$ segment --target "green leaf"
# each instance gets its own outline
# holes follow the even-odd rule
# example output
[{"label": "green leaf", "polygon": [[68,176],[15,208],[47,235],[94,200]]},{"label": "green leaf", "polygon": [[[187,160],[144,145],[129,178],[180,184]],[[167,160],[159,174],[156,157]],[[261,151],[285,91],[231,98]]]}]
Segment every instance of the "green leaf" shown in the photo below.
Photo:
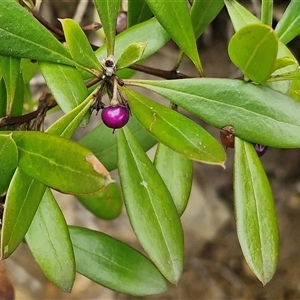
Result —
[{"label": "green leaf", "polygon": [[197,124],[186,117],[173,110],[153,101],[134,91],[124,88],[121,90],[125,95],[129,103],[131,111],[143,126],[159,141],[175,151],[184,155],[190,159],[205,163],[223,165],[226,159],[226,155],[224,149],[217,140]]},{"label": "green leaf", "polygon": [[[6,116],[6,108],[7,96],[5,83],[3,77],[0,80],[0,100],[1,98],[0,105],[0,118]],[[1,78],[1,73],[0,76]]]},{"label": "green leaf", "polygon": [[274,67],[274,71],[284,68],[288,66],[295,65],[297,64],[297,62],[294,58],[288,57],[284,57],[276,59]]},{"label": "green leaf", "polygon": [[12,133],[12,137],[17,145],[19,153],[19,167],[28,175],[48,186],[64,193],[77,194],[91,194],[99,191],[111,180],[108,172],[92,153],[87,149],[72,141],[46,133],[36,132],[25,132],[17,131]]},{"label": "green leaf", "polygon": [[89,69],[102,70],[100,63],[91,47],[90,43],[87,38],[85,34],[79,24],[72,19],[61,19],[60,21],[62,25],[70,53],[75,62],[76,62],[80,65],[85,67]]},{"label": "green leaf", "polygon": [[262,23],[267,25],[271,27],[272,27],[273,17],[273,0],[262,0],[261,9],[261,21]]},{"label": "green leaf", "polygon": [[[0,47],[0,54],[2,55],[23,58],[27,58],[36,60],[69,65],[74,66],[74,63],[68,52],[56,38],[31,15],[14,0],[1,0],[0,31],[1,40]],[[27,26],[20,26],[20,21]]]},{"label": "green leaf", "polygon": [[127,67],[140,60],[147,46],[147,42],[140,42],[138,43],[134,43],[128,46],[121,55],[117,62],[117,68],[119,69]]},{"label": "green leaf", "polygon": [[24,84],[28,84],[30,81],[34,76],[38,70],[39,67],[37,63],[32,61],[28,59],[22,59],[21,62],[21,68]]},{"label": "green leaf", "polygon": [[289,148],[300,148],[300,139],[299,132],[300,121],[298,112],[300,108],[300,103],[289,97],[269,88],[256,85],[238,80],[226,79],[204,78],[194,79],[172,80],[166,81],[126,80],[126,84],[131,84],[147,88],[156,92],[217,128],[222,128],[230,124],[234,127],[236,136],[253,143],[257,143],[272,147]]},{"label": "green leaf", "polygon": [[245,258],[250,268],[261,282],[265,284],[271,279],[275,271],[278,259],[279,237],[277,221],[271,188],[263,168],[254,148],[253,145],[238,138],[235,138],[234,173],[234,192],[237,227],[238,238]]},{"label": "green leaf", "polygon": [[273,71],[278,51],[278,39],[272,28],[266,25],[257,23],[259,24],[252,24],[244,26],[234,34],[230,41],[228,48],[229,56],[232,61],[243,73],[247,77],[257,83],[262,83],[268,79]]},{"label": "green leaf", "polygon": [[0,195],[4,193],[7,189],[18,164],[18,154],[17,147],[11,136],[12,135],[0,135]]},{"label": "green leaf", "polygon": [[34,258],[47,278],[60,289],[66,292],[70,292],[72,288],[75,278],[75,259],[67,225],[63,215],[50,190],[46,189],[37,211],[25,237],[27,243]]},{"label": "green leaf", "polygon": [[192,61],[196,67],[200,74],[203,73],[202,67],[198,53],[195,36],[190,15],[187,4],[186,0],[168,1],[146,0],[148,5],[160,23],[170,35],[174,41],[185,53]]},{"label": "green leaf", "polygon": [[122,207],[123,202],[122,201],[122,196],[119,189],[118,185],[115,183],[110,183],[103,189],[98,193],[94,195],[90,196],[77,196],[77,198],[84,207],[95,215],[99,218],[109,220],[116,218],[120,215]]},{"label": "green leaf", "polygon": [[45,186],[40,182],[35,180],[24,173],[18,168],[14,174],[7,192],[1,232],[1,250],[0,259],[4,259],[10,256],[22,241],[32,221],[38,207],[41,199],[45,191]]},{"label": "green leaf", "polygon": [[[134,43],[144,42],[148,42],[147,46],[144,52],[142,59],[144,59],[148,57],[164,46],[168,42],[170,38],[169,34],[166,32],[156,19],[152,19],[150,20],[134,26],[124,31],[116,36],[115,43],[115,57],[117,61],[120,56],[125,48]],[[98,59],[105,57],[107,49],[106,48],[106,44],[96,51]]]},{"label": "green leaf", "polygon": [[163,144],[159,143],[155,155],[154,164],[157,170],[171,194],[172,198],[177,209],[178,214],[182,215],[188,203],[189,198],[191,190],[193,177],[193,166],[192,161],[188,159],[184,156],[174,151]]},{"label": "green leaf", "polygon": [[[116,136],[111,129],[102,124],[92,130],[83,137],[78,142],[82,145],[91,150],[95,155],[104,165],[109,171],[113,170],[117,168],[117,159],[116,140]],[[154,146],[157,142],[139,123],[134,116],[131,116],[129,121],[127,125],[144,150],[147,151]]]},{"label": "green leaf", "polygon": [[94,0],[103,28],[105,35],[106,42],[107,48],[107,56],[115,54],[114,53],[115,38],[116,30],[116,26],[119,9],[121,4],[121,0]]},{"label": "green leaf", "polygon": [[283,15],[279,21],[276,26],[275,31],[277,34],[280,41],[285,44],[289,43],[289,42],[297,36],[300,32],[300,14],[299,16],[300,2],[297,0],[291,0],[288,6]]},{"label": "green leaf", "polygon": [[143,0],[128,0],[128,10],[127,14],[128,20],[127,18],[128,27],[130,27],[137,24],[147,20],[150,19],[153,14],[146,2]]},{"label": "green leaf", "polygon": [[224,1],[222,0],[206,1],[208,0],[194,0],[193,3],[190,13],[191,15],[191,19],[195,34],[196,38],[199,38],[208,26],[218,14],[221,10],[224,5]]},{"label": "green leaf", "polygon": [[277,81],[292,80],[300,80],[300,70],[298,69],[296,69],[296,70],[282,74],[273,76],[267,81],[271,82]]},{"label": "green leaf", "polygon": [[183,268],[183,234],[179,217],[171,196],[163,181],[152,163],[132,134],[126,126],[121,129],[116,131],[117,137],[118,166],[122,189],[125,202],[126,210],[132,226],[141,244],[152,260],[165,277],[172,283],[178,282]]},{"label": "green leaf", "polygon": [[162,293],[167,289],[166,281],[155,266],[143,255],[126,244],[111,237],[103,233],[84,228],[70,226],[69,230],[74,249],[76,262],[76,268],[78,272],[100,284],[116,291],[132,295],[140,296],[144,296]]}]

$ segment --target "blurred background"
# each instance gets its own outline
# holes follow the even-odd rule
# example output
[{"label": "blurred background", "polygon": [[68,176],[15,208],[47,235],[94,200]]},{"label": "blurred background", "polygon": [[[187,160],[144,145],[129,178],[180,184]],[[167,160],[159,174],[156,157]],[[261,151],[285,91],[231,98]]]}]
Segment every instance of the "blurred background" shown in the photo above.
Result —
[{"label": "blurred background", "polygon": [[[269,149],[261,159],[271,183],[275,199],[280,231],[280,255],[278,267],[274,278],[264,287],[254,276],[245,262],[237,240],[233,207],[232,172],[233,149],[227,149],[228,159],[225,170],[219,167],[194,163],[194,182],[190,201],[182,219],[185,236],[185,265],[183,275],[177,286],[169,285],[168,291],[161,295],[149,297],[137,297],[141,299],[265,299],[300,299],[300,150]],[[71,294],[61,292],[45,278],[30,253],[26,245],[22,244],[10,258],[4,261],[4,265],[15,290],[15,299],[22,299],[136,299],[130,296],[111,291],[78,274]],[[233,78],[241,76],[228,58],[227,49],[228,42],[233,32],[226,9],[223,9],[198,42],[200,55],[207,77],[222,77]],[[105,232],[125,242],[142,251],[130,226],[124,210],[118,219],[111,221],[99,220],[83,208],[72,196],[55,193],[69,225],[83,226]],[[60,26],[57,18],[73,18],[84,26],[92,23],[95,15],[92,1],[84,0],[43,0],[41,7],[41,15],[56,26]],[[166,69],[172,68],[179,53],[177,46],[170,41],[165,47],[145,62],[148,66]],[[278,21],[289,1],[275,1],[274,14],[274,24]],[[184,59],[179,71],[191,76],[197,76],[197,73],[188,59]],[[44,86],[40,76],[32,80],[32,88],[38,99]],[[242,1],[254,13],[259,15],[260,1]],[[300,58],[300,43],[298,37],[289,45],[296,58]],[[93,116],[91,125],[77,134],[77,138],[100,122],[100,117]],[[219,131],[196,120],[215,136],[219,136]],[[151,76],[136,72],[135,78],[149,78]],[[97,45],[96,34],[91,33],[90,37]],[[50,124],[55,116],[51,116],[46,120]],[[148,155],[153,156],[153,149]],[[126,0],[123,7],[126,11]],[[118,177],[115,171],[112,176]]]}]

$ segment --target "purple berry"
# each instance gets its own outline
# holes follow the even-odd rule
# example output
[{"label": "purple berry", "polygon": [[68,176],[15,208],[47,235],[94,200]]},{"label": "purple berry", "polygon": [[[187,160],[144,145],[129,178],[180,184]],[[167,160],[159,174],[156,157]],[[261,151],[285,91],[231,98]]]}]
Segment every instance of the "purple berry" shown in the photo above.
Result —
[{"label": "purple berry", "polygon": [[124,106],[117,105],[115,106],[110,106],[106,107],[102,110],[101,115],[103,122],[107,127],[115,129],[120,128],[121,128],[126,125],[129,119],[130,114],[128,108]]},{"label": "purple berry", "polygon": [[266,153],[268,147],[260,144],[254,144],[254,146],[258,156],[260,157],[265,154],[265,151]]}]

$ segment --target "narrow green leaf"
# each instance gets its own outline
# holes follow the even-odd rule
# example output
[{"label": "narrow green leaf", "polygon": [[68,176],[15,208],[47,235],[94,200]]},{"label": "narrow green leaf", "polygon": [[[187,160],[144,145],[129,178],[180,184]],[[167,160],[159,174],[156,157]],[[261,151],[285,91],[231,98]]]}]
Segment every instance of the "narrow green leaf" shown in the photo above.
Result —
[{"label": "narrow green leaf", "polygon": [[[134,26],[124,31],[118,35],[115,40],[115,52],[114,54],[117,61],[121,55],[124,49],[133,43],[148,42],[147,46],[144,52],[142,59],[144,59],[156,52],[168,42],[170,38],[169,34],[166,32],[156,19],[152,19],[147,21],[140,24]],[[105,57],[107,49],[105,45],[99,48],[96,52],[98,59]]]},{"label": "narrow green leaf", "polygon": [[47,188],[41,202],[25,237],[27,243],[34,258],[47,278],[60,289],[66,292],[70,292],[72,288],[75,278],[75,259],[67,225],[63,215],[50,190]]},{"label": "narrow green leaf", "polygon": [[[2,55],[23,58],[27,58],[36,60],[69,65],[74,66],[74,63],[68,52],[56,38],[31,15],[14,0],[1,0],[0,31],[1,40],[0,47],[0,54]],[[27,26],[19,26],[21,22]]]},{"label": "narrow green leaf", "polygon": [[268,82],[280,81],[289,80],[300,80],[300,69],[298,69],[291,72],[289,72],[282,74],[273,76],[270,78],[269,78]]},{"label": "narrow green leaf", "polygon": [[131,111],[143,126],[159,141],[175,151],[184,155],[188,158],[205,163],[223,165],[226,159],[226,154],[223,148],[218,141],[201,127],[186,117],[173,110],[153,101],[134,91],[124,88],[121,90],[125,95],[130,105]]},{"label": "narrow green leaf", "polygon": [[109,173],[97,159],[89,150],[70,140],[55,136],[50,134],[38,132],[25,132],[17,131],[12,133],[13,138],[17,145],[19,153],[19,167],[28,175],[48,186],[64,193],[77,194],[89,194],[97,192],[103,188],[110,180]]},{"label": "narrow green leaf", "polygon": [[193,3],[190,13],[191,15],[191,19],[195,34],[196,38],[199,38],[208,26],[218,14],[221,10],[224,5],[224,1],[222,0],[206,1],[208,0],[194,0]]},{"label": "narrow green leaf", "polygon": [[240,244],[245,258],[249,266],[260,281],[264,284],[270,281],[276,269],[278,259],[279,237],[276,213],[271,189],[269,182],[263,168],[254,148],[253,145],[238,138],[235,138],[234,173],[234,191],[237,231]]},{"label": "narrow green leaf", "polygon": [[84,33],[79,24],[72,19],[61,19],[60,21],[62,25],[70,53],[75,62],[76,62],[80,65],[85,67],[89,69],[102,70],[100,63],[91,47],[86,35]]},{"label": "narrow green leaf", "polygon": [[18,163],[18,151],[16,145],[11,136],[12,135],[0,135],[0,195],[4,193],[7,189],[9,185],[11,179],[17,167]]},{"label": "narrow green leaf", "polygon": [[102,25],[104,30],[107,48],[107,56],[112,55],[114,55],[115,38],[116,30],[116,26],[117,18],[121,2],[120,0],[94,0]]},{"label": "narrow green leaf", "polygon": [[122,196],[120,192],[119,188],[117,184],[113,182],[108,185],[100,192],[94,195],[90,196],[77,196],[77,198],[83,206],[99,218],[109,220],[116,218],[120,215],[122,207],[123,202],[122,201]]},{"label": "narrow green leaf", "polygon": [[236,136],[248,141],[265,145],[272,147],[289,148],[300,148],[300,138],[299,134],[300,126],[300,121],[298,112],[300,108],[300,103],[289,97],[272,89],[245,82],[239,80],[207,78],[194,79],[172,80],[166,81],[126,80],[126,84],[131,84],[147,88],[156,92],[217,128],[222,128],[230,124],[234,127]]},{"label": "narrow green leaf", "polygon": [[22,59],[21,62],[21,68],[24,84],[28,84],[30,81],[34,76],[38,70],[39,66],[37,65],[39,64],[28,59]]},{"label": "narrow green leaf", "polygon": [[132,295],[140,296],[144,296],[162,293],[167,289],[166,282],[164,278],[154,265],[143,255],[126,244],[111,237],[103,233],[84,228],[70,226],[69,230],[74,249],[76,262],[76,268],[78,272],[100,284],[116,291]]},{"label": "narrow green leaf", "polygon": [[288,66],[295,65],[297,65],[297,61],[294,58],[290,57],[284,57],[276,59],[274,67],[274,71],[284,68]]},{"label": "narrow green leaf", "polygon": [[191,191],[193,175],[193,166],[192,161],[188,159],[184,156],[174,151],[163,144],[159,142],[156,152],[154,162],[155,167],[162,178],[167,187],[170,192],[178,213],[180,215],[182,215],[187,205]]},{"label": "narrow green leaf", "polygon": [[168,1],[146,0],[148,5],[160,23],[170,35],[175,42],[185,53],[192,61],[201,75],[203,72],[202,67],[198,53],[195,36],[190,15],[187,4],[186,0]]},{"label": "narrow green leaf", "polygon": [[152,260],[165,277],[173,283],[178,282],[183,268],[183,234],[179,217],[171,196],[163,181],[152,163],[127,127],[121,129],[116,131],[117,137],[118,164],[119,174],[127,212],[132,226],[141,244]]},{"label": "narrow green leaf", "polygon": [[0,100],[1,98],[0,105],[0,118],[6,116],[6,107],[7,99],[6,86],[3,78],[4,77],[0,78]]},{"label": "narrow green leaf", "polygon": [[273,18],[273,0],[262,0],[261,11],[261,21],[262,23],[267,25],[271,27],[272,26]]},{"label": "narrow green leaf", "polygon": [[300,2],[297,0],[291,0],[287,8],[275,28],[275,32],[277,33],[279,39],[282,43],[286,44],[296,37],[300,32],[300,14],[299,16]]},{"label": "narrow green leaf", "polygon": [[147,20],[150,19],[153,14],[146,2],[145,0],[128,0],[128,9],[127,13],[128,19],[127,24],[128,22],[128,27],[130,27],[137,24]]},{"label": "narrow green leaf", "polygon": [[45,186],[40,182],[35,180],[24,173],[18,168],[17,169],[11,181],[6,197],[5,208],[3,218],[3,223],[1,233],[1,250],[0,259],[4,259],[10,256],[22,241],[30,225],[38,207],[41,199],[45,191]]},{"label": "narrow green leaf", "polygon": [[134,43],[128,46],[121,55],[117,62],[117,68],[119,69],[127,67],[140,60],[147,46],[147,42],[140,42],[138,43]]},{"label": "narrow green leaf", "polygon": [[228,48],[229,56],[232,61],[243,73],[247,77],[253,81],[259,83],[266,81],[270,76],[273,71],[278,51],[278,39],[272,28],[266,25],[257,23],[244,26],[235,33],[231,39]]},{"label": "narrow green leaf", "polygon": [[[78,141],[79,143],[92,151],[95,155],[104,165],[109,171],[113,170],[117,168],[117,159],[116,140],[116,136],[111,129],[102,124],[92,130],[83,137]],[[157,142],[139,123],[134,116],[131,116],[129,121],[127,125],[144,150],[147,151],[154,146]]]}]

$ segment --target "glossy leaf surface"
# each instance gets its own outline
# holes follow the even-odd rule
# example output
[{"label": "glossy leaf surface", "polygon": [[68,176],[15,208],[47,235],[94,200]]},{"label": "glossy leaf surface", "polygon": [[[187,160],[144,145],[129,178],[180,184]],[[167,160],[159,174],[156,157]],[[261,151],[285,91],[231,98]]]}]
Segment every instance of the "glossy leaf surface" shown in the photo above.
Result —
[{"label": "glossy leaf surface", "polygon": [[108,57],[111,53],[113,56],[114,52],[114,46],[116,30],[116,25],[118,13],[121,4],[121,0],[94,0],[104,31],[107,48],[107,55]]},{"label": "glossy leaf surface", "polygon": [[275,272],[278,258],[279,238],[278,228],[276,215],[271,188],[262,165],[252,144],[235,137],[234,174],[234,188],[235,207],[238,237],[244,256],[250,268],[262,283],[265,284],[270,280]]},{"label": "glossy leaf surface", "polygon": [[[111,128],[106,127],[103,123],[92,130],[83,137],[78,141],[79,143],[92,151],[95,155],[104,165],[109,171],[113,170],[117,168],[117,158],[116,141],[116,137]],[[131,116],[129,121],[127,125],[144,150],[146,151],[153,147],[157,142],[139,123],[134,116]]]},{"label": "glossy leaf surface", "polygon": [[[0,47],[0,53],[1,55],[32,59],[40,61],[46,61],[50,62],[71,65],[75,65],[68,52],[56,38],[31,15],[14,0],[1,0],[0,31],[1,40]],[[21,22],[27,26],[17,26]]]},{"label": "glossy leaf surface", "polygon": [[162,178],[167,187],[170,192],[175,205],[177,209],[179,215],[182,215],[188,203],[192,185],[193,173],[193,165],[191,160],[180,154],[174,151],[163,144],[159,142],[155,155],[154,164],[158,172]]},{"label": "glossy leaf surface", "polygon": [[145,42],[141,42],[137,43],[134,43],[128,46],[121,55],[117,63],[117,65],[118,69],[127,67],[140,60],[147,46],[147,43]]},{"label": "glossy leaf surface", "polygon": [[35,180],[24,173],[18,168],[15,173],[10,184],[6,197],[5,208],[3,218],[3,223],[1,233],[1,253],[0,258],[3,259],[9,257],[15,250],[22,241],[30,225],[38,207],[41,199],[45,191],[45,186],[41,183]]},{"label": "glossy leaf surface", "polygon": [[175,42],[185,53],[192,61],[196,67],[201,74],[203,71],[197,49],[196,40],[191,19],[186,0],[168,1],[146,0],[148,5],[160,23],[170,35]]},{"label": "glossy leaf surface", "polygon": [[12,135],[0,135],[0,195],[4,193],[7,189],[9,185],[11,179],[17,167],[18,163],[18,151],[16,145],[11,136]]},{"label": "glossy leaf surface", "polygon": [[151,10],[149,8],[145,0],[128,0],[128,10],[127,14],[128,18],[127,23],[128,23],[128,27],[130,27],[137,24],[147,20],[153,15]]},{"label": "glossy leaf surface", "polygon": [[125,95],[129,103],[132,112],[143,126],[159,141],[163,143],[175,151],[184,155],[190,159],[206,163],[223,165],[226,159],[225,151],[218,141],[197,124],[184,116],[173,110],[149,99],[134,91],[125,88],[121,90]]},{"label": "glossy leaf surface", "polygon": [[60,289],[66,292],[70,292],[74,283],[75,275],[75,259],[67,225],[63,215],[59,207],[50,190],[46,189],[37,211],[25,237],[27,243],[34,258],[47,278]]},{"label": "glossy leaf surface", "polygon": [[259,24],[251,24],[243,27],[234,34],[230,41],[228,48],[229,56],[232,61],[243,73],[247,77],[253,81],[258,83],[262,83],[268,79],[273,71],[278,51],[278,39],[272,28],[266,25],[257,23]]},{"label": "glossy leaf surface", "polygon": [[166,278],[173,283],[178,282],[183,268],[183,234],[179,217],[171,196],[163,181],[152,163],[132,134],[126,126],[116,132],[117,136],[118,166],[122,189],[127,213],[131,224],[141,244],[151,259]]},{"label": "glossy leaf surface", "polygon": [[72,141],[49,134],[38,132],[25,132],[17,131],[12,134],[13,138],[17,145],[19,153],[19,167],[28,175],[48,186],[65,193],[76,194],[90,194],[98,191],[104,187],[106,183],[105,180],[110,178],[107,171],[104,167],[89,150]]},{"label": "glossy leaf surface", "polygon": [[116,218],[120,215],[123,203],[122,200],[122,196],[118,186],[116,183],[112,182],[103,189],[98,193],[94,195],[83,197],[85,196],[77,196],[77,198],[83,206],[99,218],[109,220]]},{"label": "glossy leaf surface", "polygon": [[192,79],[161,81],[130,80],[130,84],[145,87],[156,92],[217,128],[222,128],[230,124],[234,127],[236,136],[248,141],[261,144],[272,147],[289,148],[298,148],[300,144],[299,130],[300,122],[298,112],[300,108],[300,103],[289,97],[269,88],[237,80],[225,79],[202,78],[200,79]]},{"label": "glossy leaf surface", "polygon": [[111,237],[103,233],[84,228],[76,227],[71,226],[69,229],[74,249],[75,255],[77,272],[78,272],[98,283],[116,291],[132,295],[143,296],[157,294],[161,293],[166,290],[167,286],[164,278],[154,265],[143,255],[126,244]]},{"label": "glossy leaf surface", "polygon": [[101,70],[101,66],[94,52],[91,47],[89,42],[86,36],[81,28],[78,23],[71,19],[61,19],[60,21],[62,24],[67,44],[71,55],[75,62],[76,62],[80,65],[85,67],[91,69]]},{"label": "glossy leaf surface", "polygon": [[291,0],[288,6],[283,15],[280,19],[278,23],[275,28],[275,32],[277,33],[279,40],[285,44],[286,44],[296,37],[300,32],[300,14],[299,16],[300,2],[297,0]]}]

